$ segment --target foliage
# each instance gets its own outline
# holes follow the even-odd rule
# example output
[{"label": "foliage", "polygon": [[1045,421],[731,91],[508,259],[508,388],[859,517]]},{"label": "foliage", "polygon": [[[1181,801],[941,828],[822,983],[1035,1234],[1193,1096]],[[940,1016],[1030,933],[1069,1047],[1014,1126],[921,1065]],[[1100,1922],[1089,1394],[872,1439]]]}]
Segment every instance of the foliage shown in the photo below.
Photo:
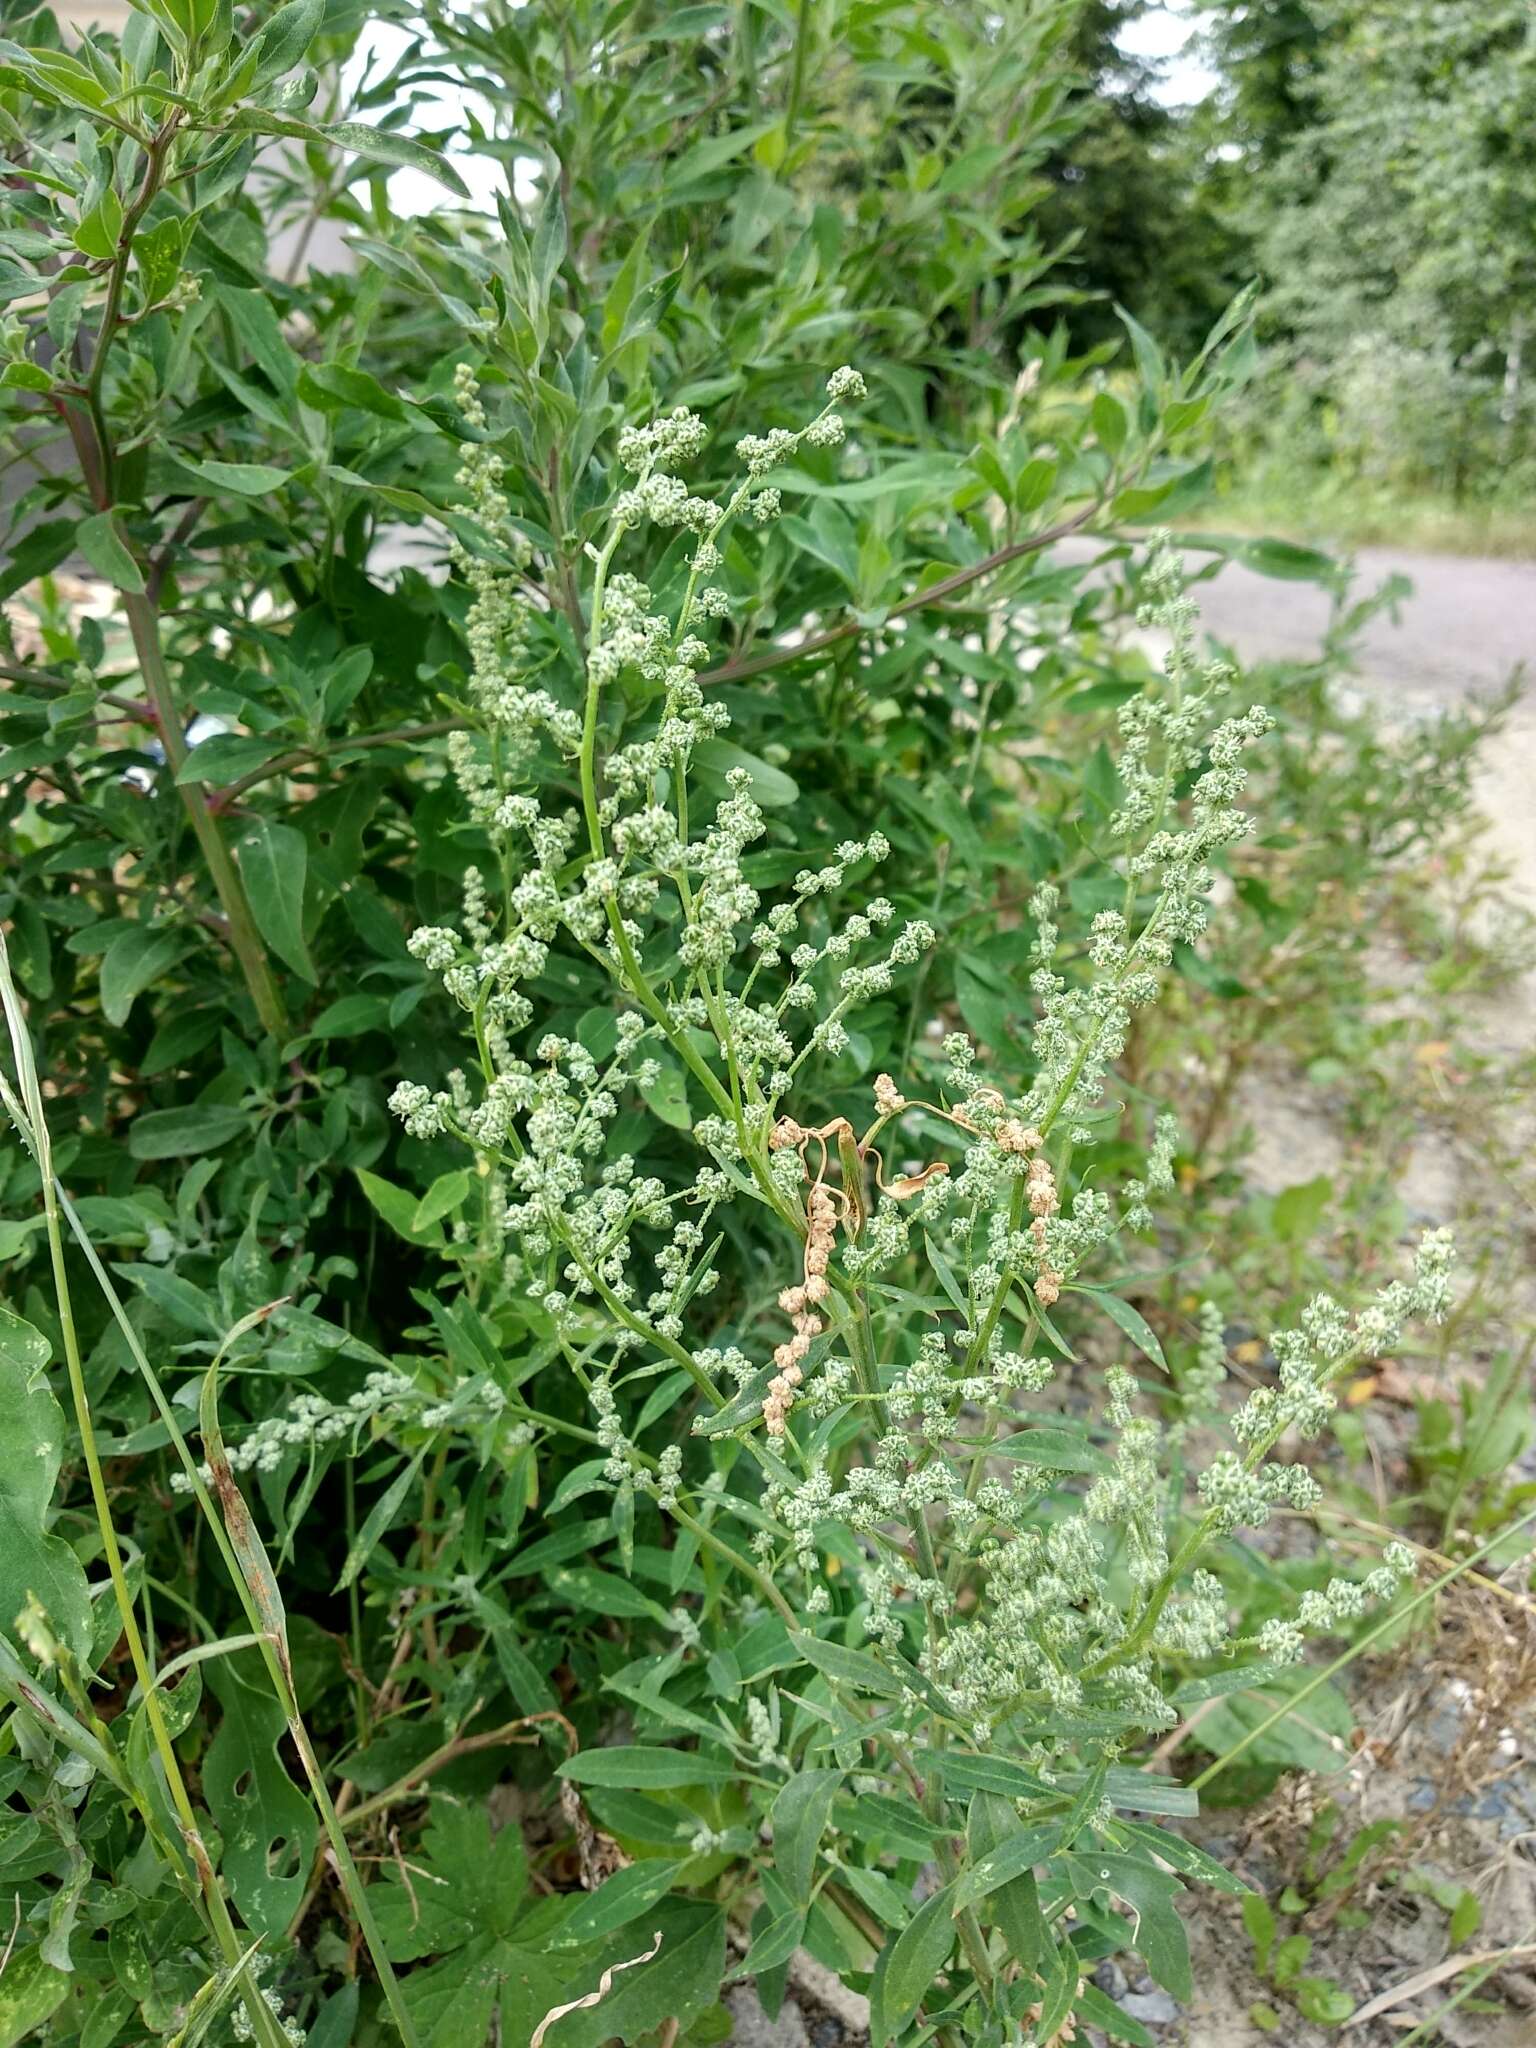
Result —
[{"label": "foliage", "polygon": [[[1308,6],[1279,36],[1290,106],[1242,146],[1246,191],[1237,195],[1270,287],[1265,318],[1286,344],[1274,367],[1290,390],[1276,446],[1292,445],[1291,459],[1404,491],[1429,486],[1459,498],[1528,497],[1531,436],[1526,359],[1536,285],[1526,231],[1536,174],[1529,144],[1534,70],[1527,12],[1521,6]],[[1267,118],[1240,84],[1231,113],[1238,125]],[[1238,75],[1249,87],[1267,75],[1248,54]]]},{"label": "foliage", "polygon": [[[16,1475],[0,1486],[3,1879],[18,1901],[0,2039],[314,2042],[718,2040],[727,1970],[774,2004],[800,1945],[871,1993],[882,2040],[1051,2040],[1072,2017],[1140,2037],[1091,1982],[1091,1964],[1128,1946],[1183,1996],[1185,1884],[1241,1885],[1173,1827],[1197,1796],[1145,1764],[1145,1739],[1210,1699],[1263,1770],[1313,1635],[1387,1622],[1410,1555],[1257,1579],[1237,1528],[1318,1505],[1311,1464],[1270,1454],[1330,1420],[1334,1382],[1446,1306],[1447,1243],[1377,1228],[1361,1306],[1336,1304],[1304,1245],[1320,1202],[1254,1216],[1161,1115],[1194,1049],[1238,1060],[1275,1017],[1324,1038],[1355,962],[1327,881],[1388,874],[1459,812],[1470,734],[1393,745],[1337,721],[1315,673],[1258,691],[1204,652],[1173,555],[1127,537],[1200,501],[1212,420],[1253,371],[1243,302],[1174,359],[1133,319],[1075,355],[1043,217],[1071,124],[1073,8],[506,6],[419,16],[300,1],[243,20],[181,0],[143,0],[122,43],[64,44],[36,10],[0,48],[8,172],[4,399],[15,462],[4,674],[6,1105],[0,1349]],[[1274,1372],[1233,1400],[1221,1302],[1240,1283],[1275,1309]],[[1471,1433],[1436,1507],[1471,1560],[1497,1523]],[[410,178],[480,189],[493,166],[495,212],[403,210]],[[1245,550],[1270,574],[1332,575],[1302,549]],[[1099,575],[1050,556],[1065,531],[1101,537]],[[1294,963],[1323,953],[1337,978],[1300,1001]],[[306,261],[340,223],[356,267]]]}]

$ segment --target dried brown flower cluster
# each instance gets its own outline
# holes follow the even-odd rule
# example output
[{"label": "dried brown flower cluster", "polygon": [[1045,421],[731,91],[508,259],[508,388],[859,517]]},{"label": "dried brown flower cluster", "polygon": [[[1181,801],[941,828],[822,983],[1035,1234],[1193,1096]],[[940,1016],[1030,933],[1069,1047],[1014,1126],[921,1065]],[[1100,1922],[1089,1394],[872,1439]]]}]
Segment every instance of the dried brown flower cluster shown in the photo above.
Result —
[{"label": "dried brown flower cluster", "polygon": [[802,1361],[824,1326],[816,1307],[828,1293],[827,1269],[836,1234],[837,1212],[834,1197],[820,1180],[812,1188],[807,1199],[808,1228],[804,1254],[804,1277],[800,1284],[785,1288],[778,1297],[780,1307],[792,1318],[793,1336],[774,1350],[773,1361],[779,1370],[770,1382],[762,1411],[769,1436],[784,1436],[787,1417],[803,1375]]},{"label": "dried brown flower cluster", "polygon": [[1053,1305],[1059,1297],[1063,1275],[1050,1266],[1047,1254],[1046,1222],[1059,1209],[1059,1197],[1053,1170],[1047,1158],[1037,1154],[1030,1162],[1026,1175],[1029,1208],[1032,1216],[1031,1235],[1036,1245],[1039,1262],[1035,1282],[1035,1293],[1043,1308]]}]

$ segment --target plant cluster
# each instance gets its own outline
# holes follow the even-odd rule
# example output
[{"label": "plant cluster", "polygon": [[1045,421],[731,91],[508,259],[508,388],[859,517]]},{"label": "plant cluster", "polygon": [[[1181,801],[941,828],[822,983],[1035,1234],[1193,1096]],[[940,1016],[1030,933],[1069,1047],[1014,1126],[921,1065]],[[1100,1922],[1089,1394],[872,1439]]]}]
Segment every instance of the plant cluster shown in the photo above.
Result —
[{"label": "plant cluster", "polygon": [[[308,0],[244,15],[144,0],[120,43],[66,41],[37,9],[0,48],[7,428],[20,476],[6,572],[3,1197],[0,1884],[17,1901],[0,2040],[629,2044],[723,2039],[722,1986],[745,1974],[772,2008],[802,1947],[869,1993],[879,2041],[1046,2045],[1084,2024],[1146,2038],[1092,1977],[1123,1948],[1187,1997],[1186,1885],[1243,1886],[1175,1827],[1198,1794],[1145,1762],[1148,1736],[1307,1695],[1309,1642],[1393,1629],[1424,1601],[1400,1544],[1255,1597],[1245,1563],[1254,1532],[1318,1512],[1340,1384],[1450,1305],[1448,1238],[1380,1233],[1368,1287],[1287,1270],[1266,1374],[1237,1388],[1224,1301],[1265,1245],[1233,1203],[1211,1254],[1203,1134],[1169,1112],[1190,1071],[1237,1073],[1299,961],[1343,952],[1306,756],[1324,727],[1363,869],[1386,870],[1414,822],[1415,758],[1342,724],[1306,675],[1264,693],[1205,652],[1175,546],[1137,541],[1207,489],[1210,419],[1252,369],[1244,301],[1181,363],[1136,324],[1081,356],[1035,317],[1064,293],[1034,224],[1040,168],[1069,143],[1068,4],[983,7],[401,9],[389,68],[355,62],[364,12]],[[402,175],[458,188],[499,155],[511,169],[493,215],[398,210]],[[485,110],[477,154],[420,140],[445,68]],[[1109,574],[1093,582],[1049,553],[1066,531],[1097,535]],[[338,220],[364,262],[333,272],[304,254]],[[1252,557],[1277,574],[1327,570],[1279,544]]]}]

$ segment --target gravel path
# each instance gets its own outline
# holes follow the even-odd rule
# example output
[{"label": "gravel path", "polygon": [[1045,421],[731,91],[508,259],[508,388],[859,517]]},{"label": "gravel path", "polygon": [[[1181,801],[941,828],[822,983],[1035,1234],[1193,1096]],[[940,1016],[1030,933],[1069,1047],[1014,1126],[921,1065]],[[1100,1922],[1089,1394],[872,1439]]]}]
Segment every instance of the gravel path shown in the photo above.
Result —
[{"label": "gravel path", "polygon": [[[1375,589],[1395,573],[1412,581],[1413,591],[1398,605],[1396,623],[1389,613],[1370,622],[1358,644],[1362,676],[1375,683],[1448,703],[1498,689],[1522,663],[1536,676],[1536,563],[1482,560],[1363,548],[1354,557],[1359,592]],[[1199,591],[1210,628],[1252,659],[1304,655],[1316,647],[1328,620],[1328,595],[1310,584],[1281,581],[1231,564]]]}]

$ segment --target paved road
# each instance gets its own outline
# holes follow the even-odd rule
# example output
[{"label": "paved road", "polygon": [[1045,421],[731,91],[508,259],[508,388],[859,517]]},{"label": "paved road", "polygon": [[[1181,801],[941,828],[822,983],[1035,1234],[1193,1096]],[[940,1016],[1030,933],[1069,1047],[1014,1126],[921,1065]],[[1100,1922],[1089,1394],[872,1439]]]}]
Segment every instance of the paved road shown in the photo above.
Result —
[{"label": "paved road", "polygon": [[[1498,690],[1523,666],[1527,691],[1496,739],[1485,748],[1477,779],[1478,800],[1489,825],[1489,844],[1507,870],[1507,893],[1536,914],[1536,563],[1483,560],[1373,548],[1356,552],[1357,594],[1364,595],[1394,573],[1410,578],[1415,588],[1396,609],[1373,619],[1356,645],[1356,686],[1386,708],[1416,719]],[[1194,589],[1208,629],[1246,661],[1304,656],[1317,650],[1329,619],[1329,597],[1314,585],[1265,577],[1231,563]],[[1071,540],[1059,550],[1068,559],[1092,559],[1093,543]],[[1190,548],[1185,558],[1193,569],[1200,559]]]},{"label": "paved road", "polygon": [[[1366,547],[1356,552],[1357,592],[1363,595],[1396,573],[1411,579],[1415,590],[1399,605],[1396,624],[1389,613],[1372,620],[1358,645],[1362,676],[1369,682],[1446,703],[1497,689],[1523,663],[1536,698],[1536,563],[1472,559]],[[1195,590],[1210,630],[1248,659],[1287,658],[1316,650],[1329,617],[1329,596],[1312,584],[1277,580],[1231,564]],[[1063,543],[1060,553],[1068,559],[1090,559],[1092,542]],[[1193,570],[1202,559],[1191,546],[1186,559]]]}]

